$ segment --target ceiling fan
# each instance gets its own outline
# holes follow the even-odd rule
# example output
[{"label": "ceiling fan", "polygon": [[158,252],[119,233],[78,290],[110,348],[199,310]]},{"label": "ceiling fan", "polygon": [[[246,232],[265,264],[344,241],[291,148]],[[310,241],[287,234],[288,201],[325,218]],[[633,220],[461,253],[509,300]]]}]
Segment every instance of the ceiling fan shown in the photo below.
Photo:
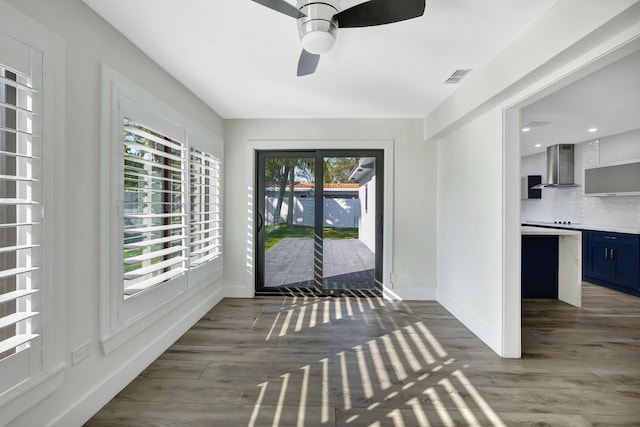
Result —
[{"label": "ceiling fan", "polygon": [[341,11],[338,0],[324,0],[320,1],[306,0],[297,0],[297,6],[293,5],[284,0],[252,0],[255,2],[296,19],[303,49],[298,64],[297,76],[305,76],[315,72],[321,55],[331,50],[336,40],[338,28],[349,28],[375,26],[407,20],[424,15],[426,0],[371,0]]}]

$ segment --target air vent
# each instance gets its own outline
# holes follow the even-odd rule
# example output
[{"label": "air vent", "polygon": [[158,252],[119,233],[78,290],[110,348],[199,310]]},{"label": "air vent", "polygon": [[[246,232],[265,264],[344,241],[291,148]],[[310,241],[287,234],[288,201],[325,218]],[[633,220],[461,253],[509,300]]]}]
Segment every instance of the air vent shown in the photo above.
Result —
[{"label": "air vent", "polygon": [[472,69],[459,69],[455,71],[445,80],[444,84],[456,84],[460,82]]},{"label": "air vent", "polygon": [[548,125],[552,122],[548,121],[531,121],[524,125],[523,128],[532,128],[543,127]]}]

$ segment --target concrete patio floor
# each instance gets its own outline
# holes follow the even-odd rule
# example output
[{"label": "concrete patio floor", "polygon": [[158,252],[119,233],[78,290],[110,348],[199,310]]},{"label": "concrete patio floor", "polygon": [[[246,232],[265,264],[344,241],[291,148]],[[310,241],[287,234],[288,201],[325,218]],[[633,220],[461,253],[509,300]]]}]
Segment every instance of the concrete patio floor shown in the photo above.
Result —
[{"label": "concrete patio floor", "polygon": [[[358,239],[324,239],[322,270],[324,278],[323,283],[324,290],[353,289],[373,289],[375,284],[375,254]],[[288,237],[283,239],[269,249],[265,255],[265,287],[287,286],[300,287],[314,287],[314,242],[311,238]]]}]

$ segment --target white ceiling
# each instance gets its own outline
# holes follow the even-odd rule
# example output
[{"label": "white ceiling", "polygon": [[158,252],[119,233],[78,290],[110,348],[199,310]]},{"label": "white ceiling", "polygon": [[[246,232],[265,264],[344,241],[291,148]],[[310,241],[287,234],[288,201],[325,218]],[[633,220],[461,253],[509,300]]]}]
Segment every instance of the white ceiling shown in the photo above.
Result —
[{"label": "white ceiling", "polygon": [[[428,0],[425,15],[417,19],[378,27],[341,29],[334,49],[322,57],[316,73],[305,77],[296,77],[297,63],[301,49],[295,20],[249,0],[82,0],[224,118],[424,117],[460,86],[442,83],[456,69],[479,69],[523,32],[559,0]],[[341,0],[342,10],[357,4],[363,0]]]},{"label": "white ceiling", "polygon": [[[524,127],[531,122],[541,122],[542,126],[532,126],[528,132],[521,132],[521,155],[525,156],[544,151],[547,146],[562,143],[579,143],[640,128],[640,52],[636,52],[555,92],[548,96],[522,109],[521,123]],[[591,128],[599,129],[593,133],[587,131]],[[534,147],[537,143],[541,147]]]}]

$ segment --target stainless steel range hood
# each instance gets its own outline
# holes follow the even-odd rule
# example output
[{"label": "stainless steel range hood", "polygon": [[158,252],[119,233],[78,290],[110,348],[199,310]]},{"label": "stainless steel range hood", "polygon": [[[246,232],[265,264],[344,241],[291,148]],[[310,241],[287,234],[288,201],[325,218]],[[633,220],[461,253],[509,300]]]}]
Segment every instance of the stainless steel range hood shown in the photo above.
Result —
[{"label": "stainless steel range hood", "polygon": [[574,187],[578,186],[574,182],[574,144],[558,144],[547,147],[547,181],[531,188],[538,189],[548,187]]}]

